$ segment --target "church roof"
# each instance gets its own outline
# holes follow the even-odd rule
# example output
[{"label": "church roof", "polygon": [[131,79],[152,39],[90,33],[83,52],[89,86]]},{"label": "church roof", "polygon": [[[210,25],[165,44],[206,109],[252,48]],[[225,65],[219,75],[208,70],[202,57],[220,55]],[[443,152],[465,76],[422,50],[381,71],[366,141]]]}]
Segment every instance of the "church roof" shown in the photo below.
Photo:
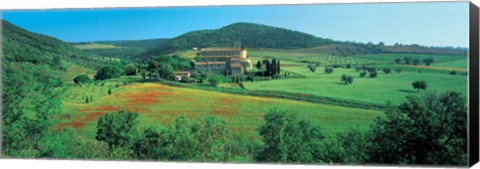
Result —
[{"label": "church roof", "polygon": [[205,52],[212,51],[240,51],[245,50],[241,48],[227,47],[212,47],[210,48],[202,48],[201,51],[207,51]]}]

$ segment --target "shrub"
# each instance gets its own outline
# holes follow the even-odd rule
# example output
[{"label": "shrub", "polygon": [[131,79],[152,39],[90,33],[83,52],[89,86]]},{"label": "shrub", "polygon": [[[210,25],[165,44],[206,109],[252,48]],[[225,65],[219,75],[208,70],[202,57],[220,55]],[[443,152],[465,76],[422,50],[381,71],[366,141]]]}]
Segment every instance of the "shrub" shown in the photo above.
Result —
[{"label": "shrub", "polygon": [[73,79],[74,83],[78,85],[90,83],[92,81],[88,75],[84,74],[80,75],[77,76]]},{"label": "shrub", "polygon": [[208,81],[211,85],[216,87],[220,85],[222,82],[223,84],[223,77],[222,77],[219,75],[215,75],[210,77],[209,77]]}]

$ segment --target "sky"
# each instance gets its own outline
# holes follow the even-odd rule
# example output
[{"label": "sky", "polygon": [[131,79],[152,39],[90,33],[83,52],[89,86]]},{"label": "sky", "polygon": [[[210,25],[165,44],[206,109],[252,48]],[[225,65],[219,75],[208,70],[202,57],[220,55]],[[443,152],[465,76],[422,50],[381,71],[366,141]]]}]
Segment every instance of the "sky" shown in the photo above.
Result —
[{"label": "sky", "polygon": [[418,44],[428,46],[443,46],[468,47],[468,2],[425,2],[421,3],[379,3],[345,4],[286,5],[237,6],[183,7],[139,8],[130,8],[47,10],[10,10],[2,11],[2,18],[18,26],[30,31],[47,35],[69,42],[78,42],[108,40],[133,40],[159,38],[172,38],[187,32],[196,30],[215,29],[237,22],[251,22],[300,31],[320,37],[343,41],[368,42],[378,43],[383,42],[389,46],[395,43],[410,44]]}]

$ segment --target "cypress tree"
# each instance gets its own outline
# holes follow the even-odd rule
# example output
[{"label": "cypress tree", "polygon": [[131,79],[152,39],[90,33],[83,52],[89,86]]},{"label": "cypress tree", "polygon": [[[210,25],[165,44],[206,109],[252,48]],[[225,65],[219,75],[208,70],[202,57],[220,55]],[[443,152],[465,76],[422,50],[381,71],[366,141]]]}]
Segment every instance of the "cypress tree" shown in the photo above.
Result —
[{"label": "cypress tree", "polygon": [[280,73],[280,60],[277,60],[277,75],[281,74]]}]

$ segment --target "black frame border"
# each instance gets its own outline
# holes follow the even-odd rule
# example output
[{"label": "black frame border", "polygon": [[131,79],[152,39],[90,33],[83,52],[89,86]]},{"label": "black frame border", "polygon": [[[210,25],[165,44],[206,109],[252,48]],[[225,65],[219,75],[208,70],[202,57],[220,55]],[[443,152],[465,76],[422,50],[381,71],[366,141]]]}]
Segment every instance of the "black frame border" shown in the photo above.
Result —
[{"label": "black frame border", "polygon": [[479,8],[474,4],[470,1],[469,10],[469,21],[470,25],[469,32],[469,88],[469,131],[468,135],[469,143],[468,147],[469,157],[469,166],[471,167],[479,161],[479,94],[480,96],[479,87],[479,69],[480,71],[479,62]]}]

